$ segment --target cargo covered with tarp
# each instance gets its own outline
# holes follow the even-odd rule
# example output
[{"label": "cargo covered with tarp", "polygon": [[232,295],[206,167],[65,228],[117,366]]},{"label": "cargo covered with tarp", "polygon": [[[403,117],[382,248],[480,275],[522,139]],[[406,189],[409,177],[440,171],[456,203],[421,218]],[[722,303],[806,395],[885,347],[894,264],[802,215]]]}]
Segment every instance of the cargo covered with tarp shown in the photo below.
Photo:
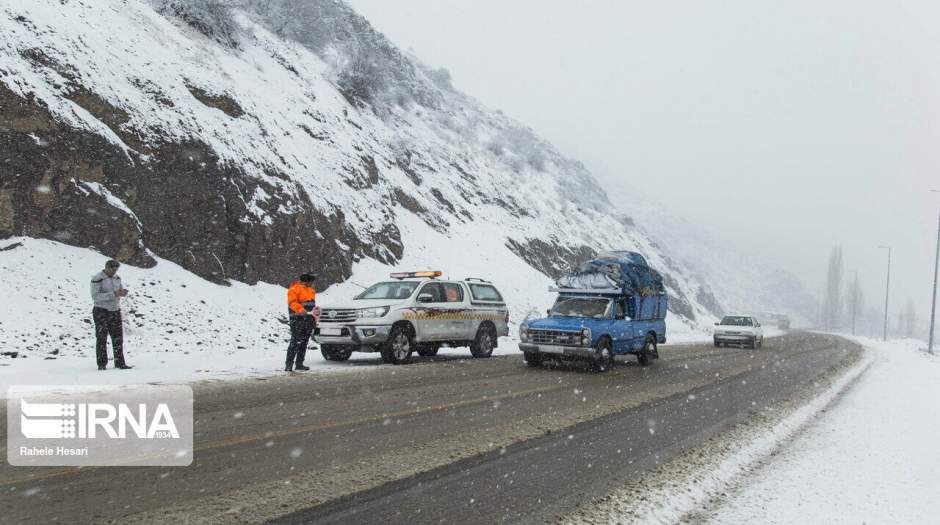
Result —
[{"label": "cargo covered with tarp", "polygon": [[640,253],[625,251],[614,251],[601,254],[596,258],[583,263],[574,271],[557,280],[559,291],[564,293],[565,289],[576,290],[589,290],[606,291],[617,290],[626,295],[637,294],[643,296],[658,295],[664,293],[662,274],[650,267],[644,257]]}]

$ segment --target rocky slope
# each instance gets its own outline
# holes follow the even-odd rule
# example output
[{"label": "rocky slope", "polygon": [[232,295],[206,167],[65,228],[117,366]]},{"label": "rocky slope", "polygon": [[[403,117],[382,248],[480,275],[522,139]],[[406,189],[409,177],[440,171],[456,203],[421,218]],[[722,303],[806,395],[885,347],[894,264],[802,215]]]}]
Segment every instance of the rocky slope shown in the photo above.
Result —
[{"label": "rocky slope", "polygon": [[350,278],[356,264],[372,261],[388,267],[421,263],[419,248],[430,238],[447,252],[466,252],[462,260],[475,258],[464,232],[485,233],[491,245],[488,256],[521,258],[534,274],[551,277],[602,249],[639,250],[667,276],[673,311],[689,323],[709,322],[722,306],[707,284],[692,277],[619,212],[581,163],[568,159],[528,129],[454,89],[445,70],[432,71],[399,50],[342,2],[315,0],[298,5],[285,0],[239,2],[234,10],[218,2],[118,0],[79,1],[41,0],[0,5],[0,237],[35,236],[88,248],[146,268],[161,257],[213,282],[286,283],[301,269],[314,268],[321,276],[321,288]]}]

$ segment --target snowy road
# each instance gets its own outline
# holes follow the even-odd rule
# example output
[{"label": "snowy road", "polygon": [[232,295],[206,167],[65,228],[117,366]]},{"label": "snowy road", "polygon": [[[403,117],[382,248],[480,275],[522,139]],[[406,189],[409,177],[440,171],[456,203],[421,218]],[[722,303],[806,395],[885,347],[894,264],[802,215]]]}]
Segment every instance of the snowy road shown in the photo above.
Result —
[{"label": "snowy road", "polygon": [[577,367],[529,369],[515,356],[478,360],[444,358],[420,360],[415,366],[369,366],[347,374],[252,379],[196,386],[196,462],[189,468],[144,468],[26,469],[0,465],[0,523],[109,521],[254,522],[277,519],[287,522],[540,522],[577,511],[579,503],[603,496],[618,480],[626,480],[715,435],[754,412],[791,396],[832,368],[852,361],[860,354],[856,345],[834,337],[798,333],[768,340],[761,351],[693,345],[663,347],[661,360],[646,368],[636,367],[632,360],[601,376]]}]

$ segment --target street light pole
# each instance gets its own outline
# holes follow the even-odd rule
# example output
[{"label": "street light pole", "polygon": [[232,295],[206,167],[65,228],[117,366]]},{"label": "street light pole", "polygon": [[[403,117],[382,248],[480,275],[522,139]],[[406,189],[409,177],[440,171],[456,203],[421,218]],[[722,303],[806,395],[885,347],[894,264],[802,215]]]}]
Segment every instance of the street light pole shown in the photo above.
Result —
[{"label": "street light pole", "polygon": [[891,252],[892,248],[889,246],[879,246],[879,248],[888,250],[887,268],[886,289],[885,300],[884,317],[883,340],[886,341],[887,339],[888,313],[888,305],[890,285]]},{"label": "street light pole", "polygon": [[[936,309],[937,285],[938,275],[938,265],[940,265],[940,217],[938,217],[938,231],[936,252],[935,259],[935,269],[933,287],[930,323],[928,349],[929,353],[933,354],[934,332]],[[930,190],[933,192],[940,193],[938,190]]]}]

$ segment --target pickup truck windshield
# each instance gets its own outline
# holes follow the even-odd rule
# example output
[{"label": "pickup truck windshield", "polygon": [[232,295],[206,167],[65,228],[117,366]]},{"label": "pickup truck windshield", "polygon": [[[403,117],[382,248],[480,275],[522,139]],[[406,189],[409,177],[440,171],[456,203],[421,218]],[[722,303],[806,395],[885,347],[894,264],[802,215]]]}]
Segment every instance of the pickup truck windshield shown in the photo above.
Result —
[{"label": "pickup truck windshield", "polygon": [[550,313],[554,316],[602,318],[608,317],[608,312],[610,305],[610,300],[602,298],[587,298],[565,297],[559,297],[553,307]]},{"label": "pickup truck windshield", "polygon": [[720,324],[722,325],[737,326],[753,326],[750,317],[726,316],[722,320]]},{"label": "pickup truck windshield", "polygon": [[412,295],[419,283],[414,281],[394,281],[392,282],[383,282],[375,284],[357,296],[356,299],[406,299]]}]

